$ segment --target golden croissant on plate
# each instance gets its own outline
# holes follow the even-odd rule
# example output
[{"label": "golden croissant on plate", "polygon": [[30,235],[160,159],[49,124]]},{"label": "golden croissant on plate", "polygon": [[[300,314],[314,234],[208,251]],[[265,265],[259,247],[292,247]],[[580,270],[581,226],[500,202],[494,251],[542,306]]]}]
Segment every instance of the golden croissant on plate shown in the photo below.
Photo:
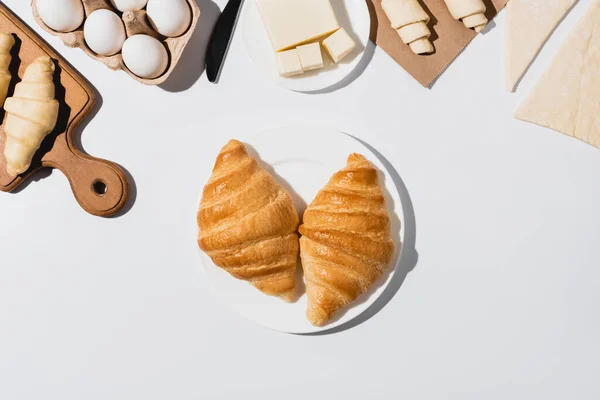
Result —
[{"label": "golden croissant on plate", "polygon": [[366,291],[382,274],[389,265],[393,257],[395,247],[390,232],[390,219],[376,169],[363,155],[353,154],[348,158],[346,167],[335,173],[325,187],[320,191],[304,213],[303,223],[299,229],[302,266],[304,271],[308,300],[307,317],[313,325],[323,326],[341,309],[349,304]]},{"label": "golden croissant on plate", "polygon": [[200,229],[198,241],[199,247],[210,256],[214,263],[236,278],[247,281],[266,294],[280,297],[284,300],[291,301],[295,293],[295,275],[299,248],[297,230],[299,219],[290,196],[282,186],[248,154],[243,144],[236,140],[231,140],[223,148],[217,158],[211,178],[205,186],[197,218],[198,225]]}]

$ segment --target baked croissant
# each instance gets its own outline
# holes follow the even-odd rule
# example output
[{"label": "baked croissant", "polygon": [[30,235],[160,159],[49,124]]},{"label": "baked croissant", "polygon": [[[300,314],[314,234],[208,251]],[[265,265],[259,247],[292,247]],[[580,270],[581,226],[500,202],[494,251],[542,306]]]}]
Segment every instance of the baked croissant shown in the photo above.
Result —
[{"label": "baked croissant", "polygon": [[55,94],[55,86],[53,80],[55,68],[54,62],[48,57],[43,56],[38,58],[26,68],[22,81],[15,86],[14,96],[6,99],[4,107],[7,114],[5,125],[6,140],[4,153],[7,164],[7,173],[13,177],[26,171],[29,167],[33,157],[45,137],[54,130],[58,118],[59,104],[54,98]]},{"label": "baked croissant", "polygon": [[489,21],[485,15],[486,7],[482,0],[444,0],[452,16],[458,20],[462,20],[463,24],[468,28],[472,28],[478,33],[482,31]]},{"label": "baked croissant", "polygon": [[299,227],[301,256],[305,279],[308,299],[307,317],[313,325],[323,326],[332,318],[337,311],[346,306],[367,290],[381,275],[391,262],[395,247],[390,232],[390,219],[384,196],[375,167],[362,155],[352,154],[348,158],[346,167],[334,174],[326,186],[320,191],[304,213],[303,224]]},{"label": "baked croissant", "polygon": [[7,95],[12,76],[9,70],[10,64],[12,60],[11,51],[12,47],[14,46],[15,40],[12,34],[8,33],[0,33],[0,106],[3,105]]},{"label": "baked croissant", "polygon": [[248,154],[243,144],[236,140],[231,140],[223,148],[218,156],[210,179],[204,188],[197,220],[200,229],[198,241],[199,247],[210,256],[215,264],[237,278],[247,281],[266,294],[279,297],[290,302],[295,295],[295,275],[299,248],[297,230],[299,219],[290,196],[282,186]]},{"label": "baked croissant", "polygon": [[397,32],[404,43],[409,45],[414,54],[421,54],[432,53],[434,50],[433,46],[429,39],[431,32],[427,25],[430,20],[429,16],[424,10],[417,0],[383,0],[381,4],[384,11],[390,21],[391,25]]}]

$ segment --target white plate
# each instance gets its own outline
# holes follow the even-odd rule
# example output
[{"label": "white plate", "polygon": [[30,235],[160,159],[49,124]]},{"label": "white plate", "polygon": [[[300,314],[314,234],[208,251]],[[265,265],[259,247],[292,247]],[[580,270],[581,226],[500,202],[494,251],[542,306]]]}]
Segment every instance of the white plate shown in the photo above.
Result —
[{"label": "white plate", "polygon": [[322,69],[311,71],[292,77],[280,77],[277,68],[275,54],[257,6],[254,0],[247,0],[244,4],[242,18],[244,43],[250,58],[263,75],[271,79],[275,79],[278,85],[295,91],[306,92],[321,90],[332,86],[341,81],[350,74],[358,65],[368,44],[371,24],[369,10],[365,0],[330,0],[341,26],[352,36],[357,45],[355,50],[338,64],[333,63],[323,50],[323,56],[325,65]]},{"label": "white plate", "polygon": [[[381,171],[380,175],[385,186],[386,198],[391,217],[392,231],[397,250],[390,268],[377,284],[367,293],[362,296],[335,320],[324,327],[314,327],[305,317],[307,298],[302,287],[302,295],[295,303],[286,303],[279,299],[264,295],[250,284],[234,278],[214,264],[209,257],[199,250],[202,262],[217,294],[236,311],[244,317],[258,324],[271,329],[291,333],[312,333],[330,329],[352,320],[366,310],[383,293],[393,276],[400,257],[400,245],[404,240],[404,229],[400,223],[403,213],[399,192],[390,174],[376,156],[364,145],[350,136],[333,130],[311,127],[294,126],[281,128],[255,136],[245,142],[249,152],[260,160],[262,165],[289,191],[300,215],[317,193],[328,181],[332,174],[345,166],[347,157],[353,153],[361,153],[366,157]],[[297,271],[301,277],[301,268]]]}]

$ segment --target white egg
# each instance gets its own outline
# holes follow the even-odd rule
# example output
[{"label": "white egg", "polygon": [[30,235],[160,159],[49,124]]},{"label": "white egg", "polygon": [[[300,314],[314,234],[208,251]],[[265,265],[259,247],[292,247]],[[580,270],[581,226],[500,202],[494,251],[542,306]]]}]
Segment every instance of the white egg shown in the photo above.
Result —
[{"label": "white egg", "polygon": [[83,5],[81,0],[37,0],[36,5],[38,15],[47,26],[52,29],[59,32],[71,32],[81,26],[85,17]]},{"label": "white egg", "polygon": [[111,0],[112,5],[120,11],[122,12],[129,11],[140,10],[145,7],[148,0]]},{"label": "white egg", "polygon": [[188,29],[191,23],[192,15],[190,7],[186,0],[148,0],[147,9],[147,13],[152,26],[161,34],[168,37],[176,37],[185,33]]},{"label": "white egg", "polygon": [[123,45],[122,50],[122,54],[123,60],[128,69],[136,75],[142,78],[152,79],[161,76],[166,70],[168,66],[169,58],[166,48],[159,40],[147,35],[139,34],[128,38]]},{"label": "white egg", "polygon": [[84,35],[85,41],[89,48],[98,55],[109,56],[116,54],[120,51],[126,39],[126,33],[124,25],[121,19],[112,11],[104,9],[100,9],[91,13],[86,20],[84,27]]}]

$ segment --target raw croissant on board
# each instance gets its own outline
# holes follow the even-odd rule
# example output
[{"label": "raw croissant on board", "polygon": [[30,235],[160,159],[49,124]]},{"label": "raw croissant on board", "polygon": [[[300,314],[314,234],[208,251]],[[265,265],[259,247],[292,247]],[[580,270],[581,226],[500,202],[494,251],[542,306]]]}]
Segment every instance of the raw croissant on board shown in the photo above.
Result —
[{"label": "raw croissant on board", "polygon": [[431,33],[427,25],[430,20],[430,16],[426,13],[417,0],[382,0],[382,7],[391,23],[392,28],[396,29],[403,42],[409,45],[412,51],[416,54],[423,54],[432,53],[434,49],[432,44],[429,40]]},{"label": "raw croissant on board", "polygon": [[395,248],[390,231],[390,219],[384,196],[375,167],[362,155],[352,154],[348,158],[346,167],[334,174],[328,183],[317,195],[305,212],[302,225],[298,228],[301,235],[300,242],[302,264],[304,271],[308,301],[307,317],[313,325],[323,326],[332,318],[337,311],[346,306],[367,290],[381,275],[391,262]]},{"label": "raw croissant on board", "polygon": [[9,70],[9,67],[12,60],[11,51],[12,47],[14,46],[15,40],[12,34],[8,33],[0,33],[0,106],[3,105],[7,95],[12,76]]},{"label": "raw croissant on board", "polygon": [[59,104],[55,98],[55,86],[53,80],[55,68],[54,62],[48,57],[43,56],[38,58],[26,68],[22,81],[16,85],[13,97],[6,99],[4,107],[7,114],[4,130],[6,135],[6,140],[4,153],[7,164],[7,171],[9,175],[16,176],[26,171],[29,167],[34,155],[47,135],[54,130],[58,118]]},{"label": "raw croissant on board", "polygon": [[299,219],[290,196],[282,186],[248,154],[243,144],[236,140],[231,140],[221,151],[217,158],[211,178],[204,188],[197,220],[200,231],[198,241],[199,247],[210,256],[215,264],[237,278],[247,281],[266,294],[280,297],[286,301],[291,301],[295,293],[295,275],[299,248],[297,230]]},{"label": "raw croissant on board", "polygon": [[478,33],[482,31],[489,21],[485,15],[486,7],[482,0],[444,0],[452,16],[457,20],[461,20],[467,28],[472,28]]}]

